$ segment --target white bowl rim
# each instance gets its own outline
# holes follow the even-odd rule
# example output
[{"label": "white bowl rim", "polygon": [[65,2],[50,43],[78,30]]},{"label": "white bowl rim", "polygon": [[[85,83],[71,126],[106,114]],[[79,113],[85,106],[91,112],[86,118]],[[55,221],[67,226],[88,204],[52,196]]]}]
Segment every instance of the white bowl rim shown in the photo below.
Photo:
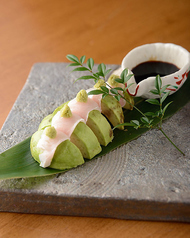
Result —
[{"label": "white bowl rim", "polygon": [[[144,49],[150,46],[150,47],[153,46],[157,47],[157,46],[165,48],[168,47],[174,47],[175,50],[180,50],[181,53],[183,53],[185,61],[186,61],[182,68],[181,66],[179,69],[180,70],[184,67],[188,65],[189,65],[190,59],[190,53],[186,49],[179,45],[173,44],[175,43],[163,43],[160,42],[156,43],[150,43],[138,46],[134,48],[129,52],[128,53],[123,59],[121,65],[122,70],[125,70],[123,69],[127,68],[132,71],[132,68],[133,68],[139,64],[145,62],[149,60],[143,60],[139,63],[134,64],[132,67],[128,67],[124,66],[126,65],[126,61],[130,61],[131,57],[139,51],[139,52],[142,51],[142,53]],[[163,62],[167,62],[165,61],[163,60]],[[172,62],[166,61],[170,63]],[[157,61],[156,58],[155,61]],[[177,65],[176,65],[177,67],[179,66]],[[162,60],[157,60],[160,61]]]}]

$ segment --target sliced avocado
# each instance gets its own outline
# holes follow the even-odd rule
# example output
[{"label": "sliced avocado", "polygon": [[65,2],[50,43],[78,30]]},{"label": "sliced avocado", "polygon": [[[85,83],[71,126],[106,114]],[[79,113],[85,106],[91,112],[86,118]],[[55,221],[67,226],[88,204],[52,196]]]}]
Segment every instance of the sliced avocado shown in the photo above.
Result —
[{"label": "sliced avocado", "polygon": [[[84,160],[82,155],[79,149],[69,140],[66,140],[61,143],[60,143],[55,152],[50,166],[49,167],[51,168],[63,170],[64,169],[70,169],[78,166],[84,163]],[[43,130],[40,130],[36,132],[32,136],[30,144],[31,153],[34,159],[39,163],[40,163],[39,154],[43,152],[43,150],[37,147],[37,145],[40,139],[43,132]]]},{"label": "sliced avocado", "polygon": [[50,114],[44,118],[41,122],[39,126],[38,130],[42,130],[49,126],[51,126],[51,122],[53,117],[53,114]]},{"label": "sliced avocado", "polygon": [[[133,109],[134,101],[133,97],[130,95],[125,91],[124,93],[123,91],[123,95],[126,100],[126,102],[124,106],[122,107],[129,110],[132,110]],[[109,77],[108,82],[113,88],[115,87],[119,87],[124,88],[124,85],[115,81],[115,79],[120,78],[118,77],[120,76],[116,75],[113,74]]]},{"label": "sliced avocado", "polygon": [[40,130],[44,129],[49,126],[51,126],[52,119],[55,114],[63,108],[65,104],[68,104],[68,102],[61,104],[60,106],[56,108],[52,114],[50,114],[43,119],[40,124],[38,130]]},{"label": "sliced avocado", "polygon": [[62,104],[54,110],[53,115],[53,116],[65,106],[63,105],[70,103],[68,102],[70,101],[66,102]]},{"label": "sliced avocado", "polygon": [[[107,96],[101,99],[101,102],[102,114],[105,115],[110,122],[113,126],[116,126],[120,124],[124,123],[124,117],[122,108],[119,102],[113,96],[109,95],[107,95]],[[123,130],[124,128],[124,126],[121,126],[117,128]]]},{"label": "sliced avocado", "polygon": [[100,153],[102,149],[99,142],[97,138],[93,132],[85,123],[81,122],[79,122],[72,133],[70,138],[71,142],[75,144],[80,150],[84,158],[89,159],[93,158],[96,155]]},{"label": "sliced avocado", "polygon": [[37,147],[37,145],[40,139],[43,132],[43,130],[39,130],[37,131],[32,135],[30,143],[30,147],[31,153],[34,159],[39,163],[40,163],[39,154],[40,154],[44,151],[43,150]]},{"label": "sliced avocado", "polygon": [[[122,123],[124,123],[124,117],[122,108],[120,104],[116,98],[111,95],[107,95],[107,96],[101,99],[101,104],[102,114],[106,116],[109,121],[110,121],[113,126],[116,126]],[[105,86],[105,84],[104,80],[98,80],[98,81],[94,86],[95,89],[100,89],[101,86]],[[117,87],[117,82],[114,81],[114,78],[118,77],[114,75],[112,76],[114,77],[110,77],[109,82],[109,83],[113,84],[113,82],[115,82]],[[124,128],[124,126],[121,126],[117,128],[123,130]]]},{"label": "sliced avocado", "polygon": [[105,146],[112,141],[113,137],[113,132],[109,123],[106,118],[102,115],[100,111],[96,110],[92,110],[88,115],[88,119],[86,123],[91,129],[94,133],[98,139],[99,143],[104,146]]},{"label": "sliced avocado", "polygon": [[108,79],[109,86],[110,85],[113,87],[122,87],[123,89],[123,85],[115,81],[115,79],[118,79],[120,77],[117,75],[112,74],[111,76],[110,74],[110,77]]},{"label": "sliced avocado", "polygon": [[126,102],[126,103],[123,108],[127,109],[128,110],[133,110],[134,100],[132,96],[131,96],[126,92],[124,92],[124,96],[127,101]]}]

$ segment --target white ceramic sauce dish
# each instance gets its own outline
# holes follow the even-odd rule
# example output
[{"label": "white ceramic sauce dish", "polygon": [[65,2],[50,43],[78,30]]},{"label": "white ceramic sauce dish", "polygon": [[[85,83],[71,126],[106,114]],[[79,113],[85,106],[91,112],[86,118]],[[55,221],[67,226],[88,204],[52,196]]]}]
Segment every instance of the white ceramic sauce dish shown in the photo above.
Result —
[{"label": "white ceramic sauce dish", "polygon": [[[162,82],[162,86],[170,84],[166,91],[170,91],[170,95],[171,94],[175,93],[183,84],[186,80],[190,69],[190,54],[187,50],[180,46],[170,43],[153,43],[149,44],[146,44],[135,48],[128,53],[124,58],[121,65],[120,69],[114,72],[114,74],[120,74],[125,68],[129,69],[129,73],[133,73],[132,69],[133,69],[138,65],[144,62],[150,61],[154,61],[165,62],[175,65],[179,69],[175,72],[161,77]],[[129,94],[136,97],[151,98],[155,98],[159,96],[154,94],[149,91],[155,88],[155,76],[151,77],[148,77],[137,83],[133,75],[128,82],[128,84],[134,83],[129,87],[128,92]]]}]

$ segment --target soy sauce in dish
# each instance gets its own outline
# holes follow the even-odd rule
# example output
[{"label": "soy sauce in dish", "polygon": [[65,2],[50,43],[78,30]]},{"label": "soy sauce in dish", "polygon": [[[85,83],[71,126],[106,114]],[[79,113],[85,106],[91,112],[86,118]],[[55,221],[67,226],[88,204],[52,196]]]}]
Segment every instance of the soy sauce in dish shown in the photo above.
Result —
[{"label": "soy sauce in dish", "polygon": [[146,61],[148,62],[144,62],[136,66],[132,69],[133,75],[134,73],[135,80],[137,84],[141,81],[147,78],[148,77],[155,76],[159,74],[161,77],[164,76],[171,74],[179,70],[179,68],[175,65],[171,63],[159,61]]}]

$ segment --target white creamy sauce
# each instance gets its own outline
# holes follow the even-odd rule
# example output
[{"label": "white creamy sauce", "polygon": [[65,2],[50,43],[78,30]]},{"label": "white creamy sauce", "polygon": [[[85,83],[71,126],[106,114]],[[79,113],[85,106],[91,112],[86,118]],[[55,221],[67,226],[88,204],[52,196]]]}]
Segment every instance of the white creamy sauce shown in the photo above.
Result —
[{"label": "white creamy sauce", "polygon": [[101,112],[101,109],[97,103],[90,98],[88,96],[88,98],[87,102],[78,102],[75,98],[68,103],[68,105],[70,108],[72,113],[75,114],[79,115],[79,116],[85,120],[85,122],[87,121],[89,112],[93,110],[97,110]]},{"label": "white creamy sauce", "polygon": [[57,131],[61,131],[70,137],[78,123],[80,122],[84,122],[85,124],[85,120],[78,115],[73,113],[72,115],[73,116],[69,118],[61,117],[60,115],[60,111],[58,111],[55,116],[54,116],[52,120],[52,124],[51,124]]},{"label": "white creamy sauce", "polygon": [[[59,110],[53,118],[52,117],[52,121],[51,125],[55,128],[57,133],[56,137],[52,139],[47,136],[46,135],[46,127],[44,130],[40,140],[39,141],[37,145],[37,147],[43,150],[43,152],[39,155],[40,163],[41,161],[40,166],[44,168],[49,166],[50,165],[57,147],[60,143],[68,139],[69,139],[75,128],[79,122],[83,122],[86,123],[88,116],[89,112],[93,110],[97,110],[101,112],[101,104],[102,94],[98,95],[89,95],[88,98],[87,102],[78,102],[75,98],[68,103],[68,105],[70,108],[72,113],[72,117],[68,118],[62,117],[60,116],[60,112]],[[120,103],[122,107],[125,105],[125,100],[121,98]],[[88,92],[92,90],[95,90],[95,88],[91,88],[86,91]]]},{"label": "white creamy sauce", "polygon": [[[95,101],[98,105],[101,110],[101,104],[102,94],[97,94],[99,95],[88,95],[88,98],[93,99],[91,100]],[[85,91],[87,92],[87,93],[91,91],[96,90],[95,88],[91,88]]]}]

